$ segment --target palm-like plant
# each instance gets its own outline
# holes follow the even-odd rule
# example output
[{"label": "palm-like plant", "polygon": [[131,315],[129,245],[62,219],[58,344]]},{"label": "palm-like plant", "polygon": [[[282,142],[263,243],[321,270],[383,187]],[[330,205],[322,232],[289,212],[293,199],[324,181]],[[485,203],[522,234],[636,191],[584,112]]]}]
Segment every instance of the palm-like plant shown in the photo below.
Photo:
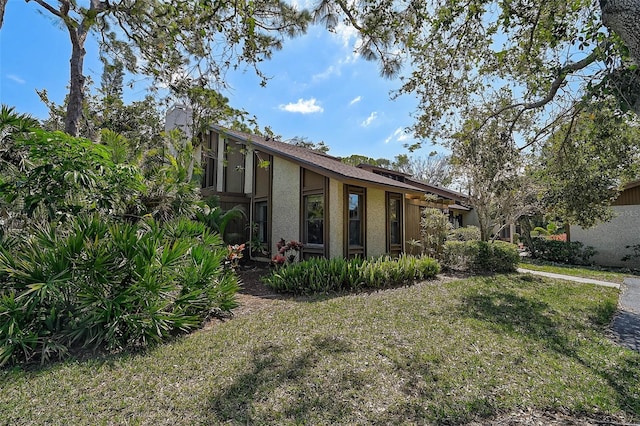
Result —
[{"label": "palm-like plant", "polygon": [[196,212],[196,219],[206,225],[211,231],[216,232],[224,239],[227,226],[235,219],[247,218],[245,210],[242,206],[237,205],[228,210],[224,210],[219,205],[219,198],[215,195],[204,200],[204,205],[201,210]]}]

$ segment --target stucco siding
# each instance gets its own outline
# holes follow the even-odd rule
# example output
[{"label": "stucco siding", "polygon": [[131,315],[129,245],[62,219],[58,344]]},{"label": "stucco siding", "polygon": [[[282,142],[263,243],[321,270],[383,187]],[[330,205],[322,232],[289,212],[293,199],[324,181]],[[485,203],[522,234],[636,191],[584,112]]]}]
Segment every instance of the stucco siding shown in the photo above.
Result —
[{"label": "stucco siding", "polygon": [[277,253],[276,244],[283,237],[286,241],[295,240],[300,240],[300,169],[299,165],[281,158],[273,156],[273,182],[272,225],[272,242],[271,253]]},{"label": "stucco siding", "polygon": [[610,222],[602,223],[590,229],[584,229],[575,225],[571,227],[570,231],[571,241],[577,241],[581,242],[586,246],[592,246],[598,251],[597,255],[593,257],[593,261],[597,264],[608,266],[617,266],[640,267],[640,260],[636,259],[632,261],[622,262],[620,258],[632,252],[624,246],[640,244],[640,206],[614,206],[615,217]]},{"label": "stucco siding", "polygon": [[254,166],[253,168],[254,160],[254,156],[253,151],[249,150],[245,155],[245,161],[243,173],[244,173],[244,193],[248,195],[253,194],[253,176]]},{"label": "stucco siding", "polygon": [[386,228],[385,191],[377,189],[369,188],[366,195],[366,214],[367,256],[379,256],[386,253]]},{"label": "stucco siding", "polygon": [[479,227],[479,219],[477,213],[475,209],[463,214],[463,226],[474,226]]},{"label": "stucco siding", "polygon": [[340,182],[334,179],[330,179],[329,186],[329,220],[326,226],[329,226],[329,258],[344,257],[344,240],[343,236],[344,232],[344,185]]}]

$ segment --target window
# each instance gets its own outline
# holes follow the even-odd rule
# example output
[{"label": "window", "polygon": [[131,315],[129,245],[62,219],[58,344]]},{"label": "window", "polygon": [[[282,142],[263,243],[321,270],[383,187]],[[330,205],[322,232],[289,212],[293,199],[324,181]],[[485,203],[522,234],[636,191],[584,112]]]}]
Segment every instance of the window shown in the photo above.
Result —
[{"label": "window", "polygon": [[361,194],[353,193],[349,193],[349,246],[363,246],[362,231],[362,198]]},{"label": "window", "polygon": [[329,238],[325,221],[328,223],[327,194],[328,180],[326,177],[307,169],[302,169],[301,178],[302,193],[301,202],[301,236],[304,247],[302,252],[302,256],[305,260],[311,257],[322,257],[328,255],[328,240]]},{"label": "window", "polygon": [[389,198],[389,239],[391,244],[401,244],[400,231],[400,200],[393,198]]},{"label": "window", "polygon": [[387,252],[391,254],[400,254],[402,251],[402,245],[403,239],[402,230],[402,202],[403,198],[401,194],[387,193]]},{"label": "window", "polygon": [[304,242],[308,244],[316,244],[320,245],[324,243],[324,196],[320,194],[304,196]]},{"label": "window", "polygon": [[268,206],[267,201],[263,201],[255,203],[255,221],[257,229],[257,237],[261,243],[266,244],[268,243]]},{"label": "window", "polygon": [[241,144],[235,143],[229,139],[226,150],[225,181],[225,192],[236,193],[244,193],[244,148]]},{"label": "window", "polygon": [[352,187],[347,187],[346,194],[346,239],[347,257],[358,255],[365,256],[365,192],[364,188]]},{"label": "window", "polygon": [[251,231],[254,232],[252,239],[255,244],[258,240],[261,243],[259,247],[252,247],[252,250],[258,255],[264,255],[269,249],[271,241],[270,221],[271,191],[272,180],[271,165],[272,158],[267,154],[258,151],[254,151],[253,172],[253,214],[252,218],[254,229]]},{"label": "window", "polygon": [[211,187],[215,189],[216,185],[217,163],[218,139],[218,134],[214,132],[209,132],[206,140],[204,144],[203,155],[202,153],[203,160],[202,164],[204,171],[202,184],[203,188],[207,188]]}]

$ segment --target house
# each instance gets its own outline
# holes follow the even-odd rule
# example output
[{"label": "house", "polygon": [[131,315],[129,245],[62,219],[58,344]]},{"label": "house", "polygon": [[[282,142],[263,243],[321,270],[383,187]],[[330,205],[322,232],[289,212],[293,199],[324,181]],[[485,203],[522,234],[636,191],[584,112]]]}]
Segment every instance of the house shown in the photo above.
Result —
[{"label": "house", "polygon": [[569,241],[578,241],[587,246],[593,246],[598,252],[593,259],[596,264],[607,266],[622,266],[640,268],[640,259],[635,259],[628,261],[621,260],[625,255],[632,254],[632,250],[625,247],[640,244],[640,179],[626,185],[612,205],[614,216],[610,221],[601,223],[590,229],[585,229],[576,225],[570,226]]},{"label": "house", "polygon": [[[398,254],[406,250],[407,241],[419,220],[419,207],[425,205],[424,196],[427,191],[424,184],[419,185],[408,177],[394,172],[347,165],[332,156],[271,139],[212,125],[203,137],[203,195],[218,195],[224,209],[238,204],[244,206],[253,225],[254,239],[269,248],[271,254],[276,253],[276,244],[280,239],[301,241],[304,245],[302,258],[319,256],[328,257],[378,256],[384,254]],[[466,212],[467,208],[459,203],[458,194],[439,188],[429,187],[429,192],[438,191],[447,196],[441,203],[456,212]],[[247,241],[250,235],[239,235],[239,240]],[[240,234],[244,231],[239,226],[235,231]]]},{"label": "house", "polygon": [[411,185],[421,190],[433,200],[426,201],[423,197],[417,198],[411,197],[407,198],[405,207],[407,220],[406,236],[407,240],[420,239],[420,219],[422,209],[426,207],[434,207],[439,209],[449,216],[449,220],[454,228],[472,225],[478,226],[478,220],[476,212],[468,205],[468,198],[462,194],[449,189],[430,184],[414,179],[410,175],[397,171],[387,169],[367,164],[360,164],[358,167],[389,178],[395,180]]}]

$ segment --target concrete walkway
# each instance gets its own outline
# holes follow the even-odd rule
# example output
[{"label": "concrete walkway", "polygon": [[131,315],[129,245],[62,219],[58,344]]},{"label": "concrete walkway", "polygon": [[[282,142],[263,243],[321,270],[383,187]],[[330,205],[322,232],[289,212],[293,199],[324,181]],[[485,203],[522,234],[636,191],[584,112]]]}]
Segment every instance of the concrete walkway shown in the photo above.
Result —
[{"label": "concrete walkway", "polygon": [[546,272],[525,269],[523,268],[518,268],[517,271],[521,273],[529,273],[555,279],[559,279],[583,283],[615,288],[619,289],[621,286],[620,284],[604,281],[586,278]]},{"label": "concrete walkway", "polygon": [[610,328],[615,340],[621,345],[635,351],[640,352],[640,278],[625,278],[622,285],[616,283],[565,275],[518,268],[518,272],[571,281],[621,289],[617,311],[611,324]]}]

